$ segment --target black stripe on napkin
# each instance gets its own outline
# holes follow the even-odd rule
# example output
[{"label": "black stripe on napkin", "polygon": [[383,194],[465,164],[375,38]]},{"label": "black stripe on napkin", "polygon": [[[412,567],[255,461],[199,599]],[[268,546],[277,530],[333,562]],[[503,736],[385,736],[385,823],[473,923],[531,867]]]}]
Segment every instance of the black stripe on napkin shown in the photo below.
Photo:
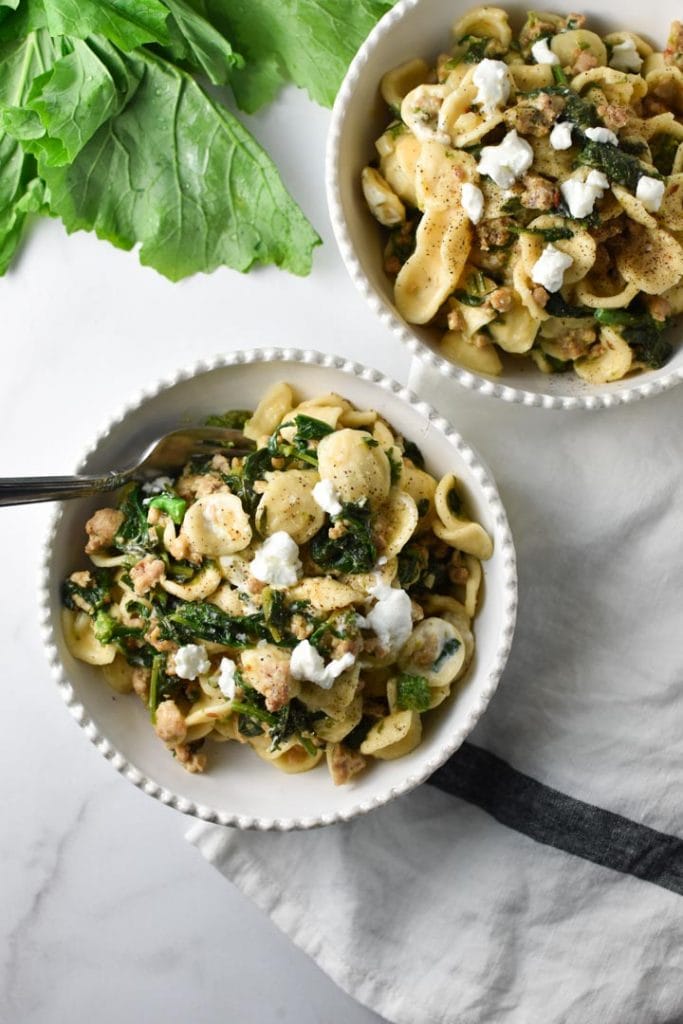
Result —
[{"label": "black stripe on napkin", "polygon": [[453,757],[429,779],[430,784],[481,808],[502,824],[537,841],[611,869],[637,877],[683,895],[683,840],[660,832],[614,813],[570,797],[516,770],[499,757],[466,742]]}]

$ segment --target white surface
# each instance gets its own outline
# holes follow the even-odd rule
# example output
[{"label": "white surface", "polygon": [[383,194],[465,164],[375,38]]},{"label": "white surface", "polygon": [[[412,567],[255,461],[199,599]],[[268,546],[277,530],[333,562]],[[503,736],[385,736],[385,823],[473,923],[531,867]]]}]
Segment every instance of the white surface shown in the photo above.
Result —
[{"label": "white surface", "polygon": [[[346,997],[182,840],[189,820],[136,790],[101,759],[64,708],[44,661],[37,632],[36,576],[39,547],[49,508],[1,509],[4,572],[13,585],[2,601],[2,642],[11,648],[11,662],[3,676],[3,741],[0,745],[0,776],[4,783],[4,813],[0,841],[0,1020],[9,1024],[149,1022],[218,1024],[230,1017],[242,1024],[368,1024],[379,1019]],[[257,133],[277,157],[287,181],[324,238],[311,278],[299,280],[274,270],[243,277],[227,270],[172,286],[136,260],[85,234],[66,238],[59,223],[40,223],[26,245],[17,269],[0,282],[4,363],[0,379],[0,472],[5,475],[70,472],[84,444],[134,392],[176,367],[235,347],[273,343],[312,346],[353,356],[406,380],[408,358],[358,297],[341,264],[328,227],[322,181],[324,140],[329,115],[293,92],[256,122]]]},{"label": "white surface", "polygon": [[[201,423],[212,411],[238,407],[254,408],[271,386],[285,379],[295,382],[301,399],[338,391],[362,408],[375,408],[402,434],[418,443],[431,470],[438,476],[454,471],[464,486],[475,521],[480,522],[493,541],[493,556],[483,564],[483,592],[487,595],[477,617],[475,654],[464,685],[430,717],[420,746],[403,758],[384,762],[360,776],[353,786],[332,787],[326,771],[309,772],[292,780],[235,743],[220,745],[210,753],[211,770],[202,775],[187,773],[150,734],[149,721],[138,701],[115,696],[102,683],[100,671],[72,657],[65,645],[61,624],[60,582],[74,569],[88,566],[82,553],[84,521],[103,503],[97,496],[58,508],[47,538],[41,601],[55,679],[69,708],[97,747],[134,783],[171,806],[221,824],[264,829],[308,828],[363,813],[401,794],[427,778],[460,746],[485,709],[497,685],[508,654],[515,621],[516,597],[515,557],[505,514],[490,476],[473,451],[445,420],[394,382],[361,365],[312,351],[263,349],[230,353],[175,375],[148,392],[144,400],[118,412],[86,456],[82,466],[87,472],[104,473],[110,466],[134,463],[136,450],[144,449],[155,437],[177,428],[182,422]],[[403,626],[393,622],[382,599],[367,618],[381,638]],[[405,601],[410,633],[410,600],[394,589],[390,593]]]},{"label": "white surface", "polygon": [[[326,179],[333,226],[346,267],[360,293],[387,328],[429,366],[458,381],[467,389],[498,397],[507,402],[554,409],[601,409],[653,396],[683,381],[683,345],[679,343],[670,361],[660,369],[605,385],[589,385],[574,374],[541,375],[530,360],[504,358],[504,372],[498,377],[485,377],[465,370],[440,356],[440,337],[432,328],[409,325],[400,317],[393,303],[393,287],[382,267],[382,233],[368,211],[358,183],[362,169],[375,154],[374,142],[388,125],[388,111],[378,94],[378,84],[383,74],[408,60],[423,58],[432,62],[449,44],[453,20],[471,5],[445,3],[441,0],[401,0],[382,19],[359,50],[336,97],[327,149]],[[589,28],[604,32],[627,28],[639,33],[659,48],[664,46],[670,22],[679,15],[677,0],[665,0],[656,6],[656,24],[652,24],[652,8],[635,0],[605,0],[601,3],[581,4],[581,11],[587,15]],[[506,5],[514,25],[521,26],[526,8],[520,4]],[[553,11],[570,13],[574,8],[570,0],[551,4]],[[671,333],[674,344],[683,337],[681,324]]]}]

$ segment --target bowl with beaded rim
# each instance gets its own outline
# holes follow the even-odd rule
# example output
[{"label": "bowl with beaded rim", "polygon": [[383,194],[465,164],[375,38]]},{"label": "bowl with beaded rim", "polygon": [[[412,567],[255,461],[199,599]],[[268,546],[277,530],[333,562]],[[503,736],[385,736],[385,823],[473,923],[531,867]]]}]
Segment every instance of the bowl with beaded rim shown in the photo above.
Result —
[{"label": "bowl with beaded rim", "polygon": [[[433,65],[437,56],[448,49],[453,23],[476,5],[470,2],[444,3],[440,0],[400,0],[378,23],[356,55],[338,92],[328,135],[326,161],[326,183],[329,211],[338,247],[351,278],[366,301],[397,340],[442,375],[475,392],[509,402],[552,409],[602,409],[660,394],[683,380],[683,328],[680,324],[669,332],[675,351],[663,367],[640,372],[613,383],[590,385],[573,373],[544,374],[529,359],[504,356],[503,374],[493,377],[472,372],[443,357],[439,348],[440,330],[407,323],[397,311],[393,297],[393,282],[383,269],[383,232],[368,210],[360,185],[361,171],[375,156],[374,144],[389,122],[388,110],[378,91],[381,78],[388,71],[418,57]],[[640,34],[656,48],[664,47],[671,22],[681,13],[672,0],[666,0],[655,8],[629,1],[607,0],[599,5],[578,5],[587,18],[587,26],[600,34],[623,29]],[[516,5],[504,5],[514,30],[522,25],[527,9]],[[577,6],[560,2],[548,5],[548,10],[569,15]]]},{"label": "bowl with beaded rim", "polygon": [[73,658],[64,641],[61,626],[61,584],[71,571],[83,565],[84,523],[102,503],[101,497],[63,503],[53,514],[45,544],[41,584],[43,627],[49,661],[62,698],[95,746],[129,781],[165,803],[207,821],[244,828],[279,829],[308,828],[348,819],[379,806],[420,784],[461,745],[484,711],[497,686],[509,652],[514,628],[517,601],[515,555],[505,512],[488,469],[449,423],[400,385],[376,371],[337,357],[299,350],[262,349],[234,353],[190,368],[152,387],[115,416],[83,456],[77,471],[97,474],[128,463],[151,440],[182,425],[201,424],[210,413],[231,408],[254,408],[267,389],[278,381],[288,381],[302,398],[336,391],[360,408],[372,408],[421,448],[428,468],[436,474],[454,471],[468,493],[473,515],[490,533],[494,546],[493,556],[484,565],[483,598],[474,626],[476,649],[464,682],[451,697],[427,716],[423,741],[412,753],[392,761],[378,762],[348,785],[335,787],[324,766],[302,774],[285,775],[238,743],[213,744],[206,773],[188,774],[156,737],[143,704],[132,695],[116,693],[107,686],[100,669]]}]

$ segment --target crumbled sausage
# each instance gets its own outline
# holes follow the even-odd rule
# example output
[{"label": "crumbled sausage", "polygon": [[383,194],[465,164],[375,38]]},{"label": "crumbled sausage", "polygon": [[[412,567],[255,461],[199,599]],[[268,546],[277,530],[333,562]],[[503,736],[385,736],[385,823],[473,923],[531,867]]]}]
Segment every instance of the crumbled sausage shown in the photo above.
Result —
[{"label": "crumbled sausage", "polygon": [[364,770],[366,766],[366,758],[358,752],[346,747],[342,744],[329,744],[327,759],[332,780],[335,785],[343,785],[349,782],[351,778]]},{"label": "crumbled sausage", "polygon": [[178,536],[168,543],[167,547],[170,554],[177,560],[186,560],[199,565],[202,561],[202,556],[193,550],[186,535],[181,531]]},{"label": "crumbled sausage", "polygon": [[184,742],[187,732],[184,716],[173,700],[165,700],[156,708],[155,725],[155,731],[162,741],[173,746]]},{"label": "crumbled sausage", "polygon": [[165,567],[164,562],[148,554],[144,558],[131,568],[130,573],[136,595],[141,596],[145,594],[155,586],[165,575]]},{"label": "crumbled sausage", "polygon": [[87,521],[85,528],[89,538],[84,551],[88,554],[96,553],[111,547],[118,531],[124,520],[124,516],[121,511],[111,508],[104,508],[95,512],[93,516]]},{"label": "crumbled sausage", "polygon": [[296,685],[290,672],[288,656],[276,648],[266,646],[245,651],[242,656],[242,667],[245,678],[251,686],[264,696],[267,710],[274,712],[279,710],[295,695]]},{"label": "crumbled sausage", "polygon": [[494,247],[499,247],[507,245],[512,239],[510,218],[505,217],[501,217],[483,221],[476,229],[476,235],[477,243],[480,249],[485,252]]},{"label": "crumbled sausage", "polygon": [[465,324],[464,318],[460,310],[456,308],[451,308],[447,315],[447,326],[450,331],[460,331],[464,328]]},{"label": "crumbled sausage", "polygon": [[597,105],[596,110],[606,127],[614,132],[616,132],[623,128],[633,117],[632,111],[626,106],[614,103],[603,103]]},{"label": "crumbled sausage", "polygon": [[539,285],[534,287],[531,293],[533,299],[536,304],[542,308],[546,305],[549,299],[549,293],[541,286]]},{"label": "crumbled sausage", "polygon": [[179,763],[190,773],[202,773],[205,769],[207,761],[206,755],[193,750],[191,744],[178,744],[173,747],[173,750]]},{"label": "crumbled sausage", "polygon": [[531,101],[518,103],[510,112],[509,121],[521,135],[530,135],[534,137],[540,137],[548,135],[559,114],[564,109],[565,103],[563,97],[542,92]]},{"label": "crumbled sausage", "polygon": [[422,607],[418,602],[411,598],[411,617],[414,624],[424,619],[424,611]]},{"label": "crumbled sausage", "polygon": [[525,175],[522,181],[524,187],[520,200],[523,207],[534,210],[548,210],[557,206],[560,198],[560,192],[557,184],[537,174],[530,173]]},{"label": "crumbled sausage", "polygon": [[646,299],[649,312],[653,319],[659,322],[664,322],[672,314],[672,305],[662,296],[650,296]]},{"label": "crumbled sausage", "polygon": [[665,63],[669,65],[675,65],[679,67],[683,67],[683,24],[677,20],[672,23],[670,33],[665,50],[663,51]]},{"label": "crumbled sausage", "polygon": [[219,492],[229,492],[229,488],[220,475],[214,472],[195,474],[186,471],[187,467],[176,483],[176,491],[184,499],[191,500]]},{"label": "crumbled sausage", "polygon": [[568,359],[575,359],[584,355],[589,346],[595,342],[596,338],[596,332],[595,328],[586,326],[586,327],[571,329],[564,333],[557,339],[557,343],[563,355]]},{"label": "crumbled sausage", "polygon": [[514,301],[514,293],[512,289],[508,287],[502,287],[496,289],[487,296],[486,303],[497,312],[504,313],[509,312],[513,305]]},{"label": "crumbled sausage", "polygon": [[151,678],[151,674],[150,670],[143,667],[138,667],[133,670],[132,677],[132,684],[134,692],[138,695],[143,702],[147,703],[149,699],[149,687]]},{"label": "crumbled sausage", "polygon": [[588,71],[598,66],[598,60],[594,54],[589,50],[579,50],[571,67],[572,74],[579,74],[583,72]]}]

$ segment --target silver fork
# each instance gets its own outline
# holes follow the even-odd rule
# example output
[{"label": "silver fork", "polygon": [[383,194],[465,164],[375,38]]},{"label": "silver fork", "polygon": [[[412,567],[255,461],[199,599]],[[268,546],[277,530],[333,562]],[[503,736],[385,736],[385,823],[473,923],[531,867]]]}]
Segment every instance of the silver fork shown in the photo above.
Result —
[{"label": "silver fork", "polygon": [[255,445],[238,430],[225,428],[206,427],[180,430],[169,433],[150,444],[137,461],[127,468],[101,476],[55,476],[0,479],[0,506],[6,506],[69,499],[113,491],[134,478],[149,478],[181,469],[193,454],[223,454],[233,457],[242,457],[254,451]]}]

